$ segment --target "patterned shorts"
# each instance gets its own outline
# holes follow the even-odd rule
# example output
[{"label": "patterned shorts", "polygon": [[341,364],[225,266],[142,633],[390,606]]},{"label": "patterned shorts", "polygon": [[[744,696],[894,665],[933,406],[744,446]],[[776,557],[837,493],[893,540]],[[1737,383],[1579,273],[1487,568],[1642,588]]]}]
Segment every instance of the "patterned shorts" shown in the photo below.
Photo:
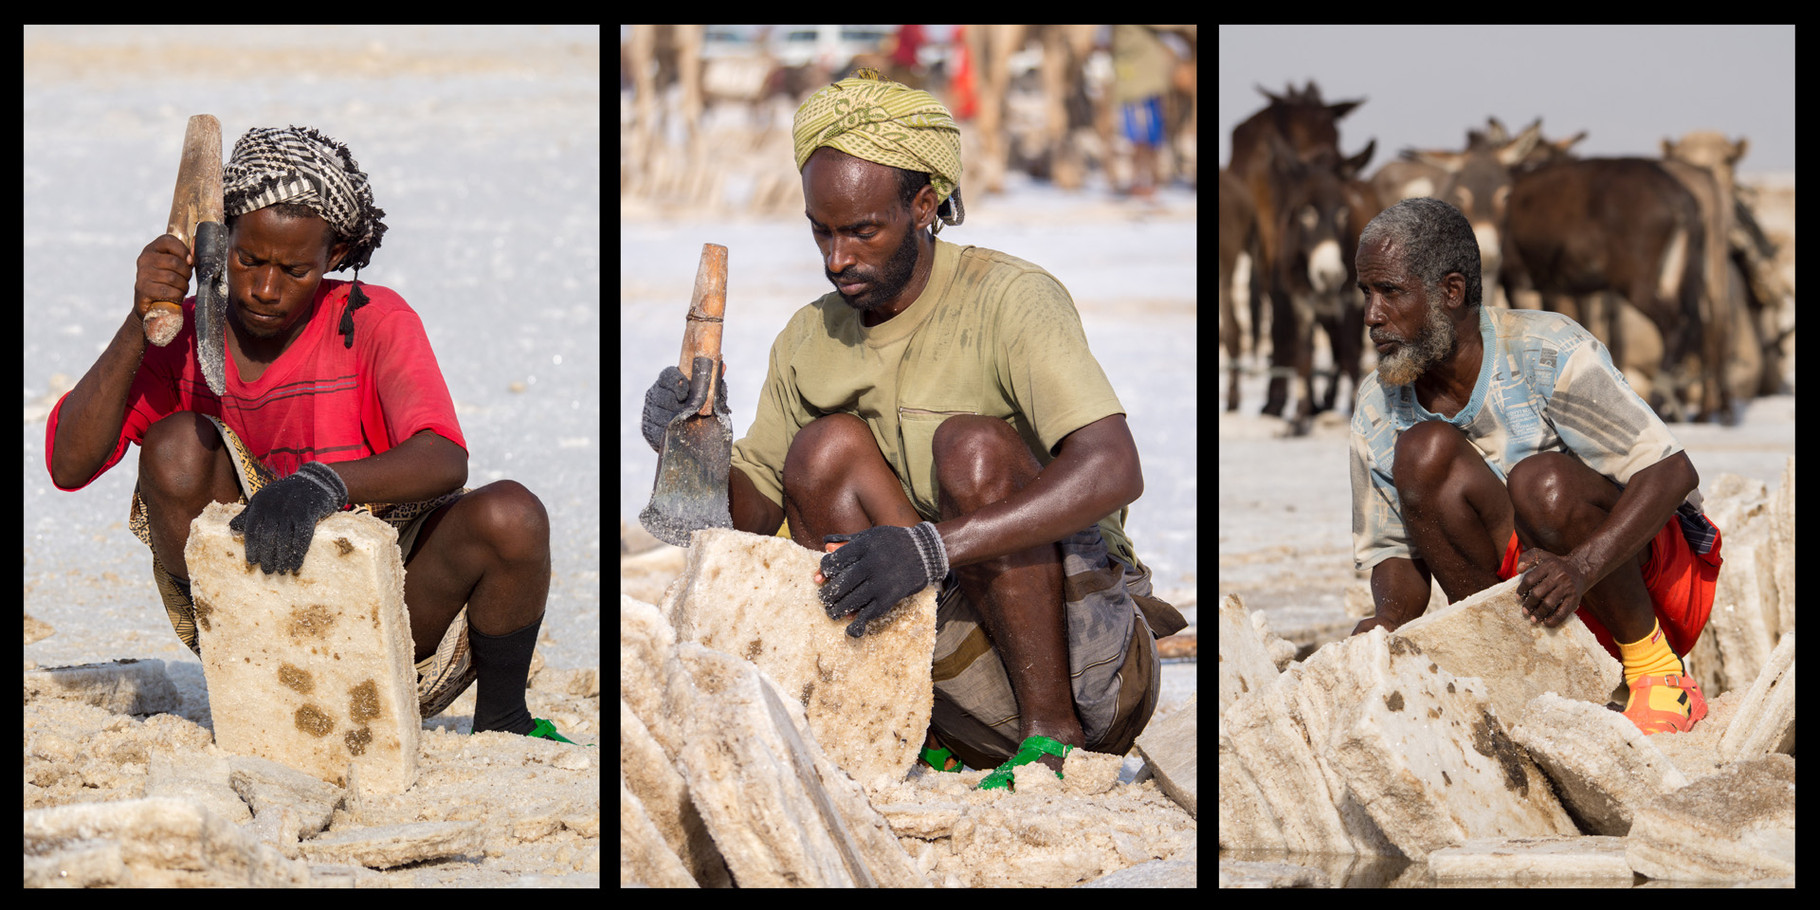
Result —
[{"label": "patterned shorts", "polygon": [[[1153,714],[1158,697],[1159,663],[1154,638],[1176,632],[1185,624],[1176,608],[1152,595],[1150,571],[1140,563],[1132,567],[1110,556],[1096,524],[1057,542],[1062,558],[1064,612],[1070,668],[1070,685],[1089,751],[1125,754]],[[1019,747],[1019,706],[999,654],[978,612],[950,572],[938,596],[936,644],[933,655],[934,708],[931,727],[943,744],[973,768],[994,768],[1010,758]]]}]

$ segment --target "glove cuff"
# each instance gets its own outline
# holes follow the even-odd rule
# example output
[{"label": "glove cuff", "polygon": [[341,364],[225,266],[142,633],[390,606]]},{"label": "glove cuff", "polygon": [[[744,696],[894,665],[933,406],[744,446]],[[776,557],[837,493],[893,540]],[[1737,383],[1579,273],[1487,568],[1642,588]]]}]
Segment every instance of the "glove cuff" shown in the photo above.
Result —
[{"label": "glove cuff", "polygon": [[944,544],[933,522],[924,521],[910,529],[912,539],[915,543],[927,574],[928,584],[933,585],[939,584],[949,572],[949,564]]},{"label": "glove cuff", "polygon": [[338,474],[325,464],[318,462],[310,462],[303,465],[297,473],[321,487],[333,496],[336,510],[338,511],[349,503],[348,490]]}]

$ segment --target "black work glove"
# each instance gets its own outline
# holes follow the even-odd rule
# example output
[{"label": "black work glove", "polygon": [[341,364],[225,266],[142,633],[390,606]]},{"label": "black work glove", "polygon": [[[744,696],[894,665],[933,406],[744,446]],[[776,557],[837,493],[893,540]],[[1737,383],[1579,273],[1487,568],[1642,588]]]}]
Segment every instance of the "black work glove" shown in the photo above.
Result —
[{"label": "black work glove", "polygon": [[299,573],[318,522],[347,505],[348,491],[341,479],[331,468],[319,462],[305,463],[295,474],[267,485],[254,494],[243,511],[230,521],[230,530],[245,536],[247,563],[258,564],[266,574]]},{"label": "black work glove", "polygon": [[857,618],[846,629],[848,636],[862,637],[867,622],[882,615],[896,603],[945,578],[949,568],[945,548],[933,523],[925,521],[913,527],[880,526],[852,535],[831,535],[824,538],[825,543],[846,542],[845,546],[822,557],[820,569],[825,581],[818,593],[829,616],[835,619],[857,612]]},{"label": "black work glove", "polygon": [[[667,429],[672,420],[683,413],[698,412],[706,396],[706,385],[712,377],[714,360],[708,358],[694,358],[691,376],[686,376],[675,366],[666,366],[657,380],[646,393],[643,414],[642,432],[653,450],[661,453],[663,440]],[[723,416],[728,414],[726,383],[723,376],[717,386],[714,412]]]}]

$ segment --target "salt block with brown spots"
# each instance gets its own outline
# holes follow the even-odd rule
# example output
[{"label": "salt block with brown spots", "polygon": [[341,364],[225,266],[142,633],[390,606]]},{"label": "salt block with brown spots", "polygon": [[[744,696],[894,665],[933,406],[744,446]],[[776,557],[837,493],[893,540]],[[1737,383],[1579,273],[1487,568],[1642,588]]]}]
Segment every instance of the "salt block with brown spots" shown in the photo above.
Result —
[{"label": "salt block with brown spots", "polygon": [[229,530],[229,522],[245,506],[215,503],[194,520],[184,553],[191,573],[197,625],[217,744],[227,751],[274,760],[335,784],[347,785],[351,767],[361,789],[373,793],[401,793],[416,780],[420,722],[409,620],[403,597],[404,570],[393,527],[369,515],[341,512],[320,523],[299,574],[269,575],[246,561],[244,540]]}]

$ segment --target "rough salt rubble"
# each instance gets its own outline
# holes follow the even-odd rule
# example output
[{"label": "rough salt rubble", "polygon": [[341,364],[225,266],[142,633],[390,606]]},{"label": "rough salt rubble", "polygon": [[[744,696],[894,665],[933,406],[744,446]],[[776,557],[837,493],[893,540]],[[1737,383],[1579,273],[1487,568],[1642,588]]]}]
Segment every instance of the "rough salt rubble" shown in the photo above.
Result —
[{"label": "rough salt rubble", "polygon": [[1221,602],[1220,831],[1222,885],[1375,883],[1384,866],[1361,858],[1377,855],[1418,860],[1398,873],[1398,881],[1561,878],[1628,884],[1635,878],[1794,885],[1794,465],[1790,458],[1779,493],[1727,476],[1716,481],[1706,507],[1726,532],[1726,560],[1711,621],[1689,664],[1710,700],[1710,715],[1690,733],[1646,736],[1604,704],[1622,678],[1617,663],[1575,622],[1551,631],[1522,622],[1511,581],[1424,616],[1391,634],[1379,630],[1326,645],[1302,662],[1233,596]]},{"label": "rough salt rubble", "polygon": [[[192,667],[148,659],[24,671],[24,869],[26,885],[170,887],[498,884],[599,884],[599,750],[501,733],[464,735],[447,730],[455,717],[472,712],[473,691],[457,700],[427,732],[419,717],[403,571],[392,528],[369,517],[346,514],[325,519],[296,575],[270,576],[249,567],[227,524],[242,507],[214,504],[193,522],[186,551],[197,606],[207,688],[197,685]],[[545,670],[534,653],[527,705],[582,744],[598,740],[598,670]],[[55,631],[26,617],[27,646]]]},{"label": "rough salt rubble", "polygon": [[[467,734],[455,728],[473,713],[472,689],[420,733],[416,783],[402,795],[363,795],[267,761],[227,754],[212,739],[207,695],[198,666],[146,660],[69,670],[28,670],[23,718],[26,883],[133,886],[499,886],[509,884],[594,887],[599,881],[599,749],[534,741],[502,733]],[[538,669],[526,698],[534,714],[553,720],[580,742],[598,742],[598,671]],[[148,709],[160,697],[166,707]]]},{"label": "rough salt rubble", "polygon": [[931,591],[901,603],[860,640],[821,612],[811,584],[815,555],[788,541],[729,531],[697,533],[685,568],[658,605],[621,597],[622,883],[661,886],[879,886],[1072,885],[1090,881],[1193,885],[1196,822],[1183,805],[1193,806],[1194,716],[1192,705],[1154,721],[1138,743],[1159,779],[1120,785],[1120,757],[1077,752],[1066,763],[1067,780],[1020,773],[1017,792],[972,790],[986,771],[940,774],[911,770],[929,715],[935,601]]}]

